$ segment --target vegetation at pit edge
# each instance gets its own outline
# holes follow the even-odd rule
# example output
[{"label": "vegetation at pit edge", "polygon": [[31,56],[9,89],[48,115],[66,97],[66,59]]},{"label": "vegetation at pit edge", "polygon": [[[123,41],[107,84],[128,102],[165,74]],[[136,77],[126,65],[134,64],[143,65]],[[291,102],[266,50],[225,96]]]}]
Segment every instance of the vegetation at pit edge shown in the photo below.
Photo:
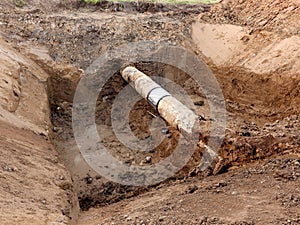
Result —
[{"label": "vegetation at pit edge", "polygon": [[22,8],[25,4],[24,0],[12,0],[12,3],[17,7]]}]

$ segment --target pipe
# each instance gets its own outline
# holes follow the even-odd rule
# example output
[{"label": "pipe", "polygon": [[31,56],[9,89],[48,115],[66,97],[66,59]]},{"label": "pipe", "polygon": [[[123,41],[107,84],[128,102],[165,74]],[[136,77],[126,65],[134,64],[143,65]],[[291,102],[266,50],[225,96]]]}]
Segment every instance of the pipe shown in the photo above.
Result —
[{"label": "pipe", "polygon": [[[164,118],[169,124],[177,129],[184,135],[186,139],[193,138],[200,130],[200,129],[197,123],[198,116],[191,110],[175,98],[158,84],[151,79],[151,78],[134,67],[130,66],[121,71],[122,76],[136,91],[152,105],[154,106],[162,118]],[[223,161],[221,157],[217,157],[217,153],[207,145],[203,143],[203,146],[206,150],[200,163],[198,167],[198,171],[202,171],[209,167],[214,161],[216,164]],[[213,167],[214,173],[216,168],[214,165]]]},{"label": "pipe", "polygon": [[161,117],[165,119],[172,127],[174,127],[184,134],[192,135],[198,118],[196,114],[191,110],[175,98],[158,84],[151,79],[151,78],[134,67],[129,66],[124,69],[121,73],[123,78],[144,98],[157,110]]}]

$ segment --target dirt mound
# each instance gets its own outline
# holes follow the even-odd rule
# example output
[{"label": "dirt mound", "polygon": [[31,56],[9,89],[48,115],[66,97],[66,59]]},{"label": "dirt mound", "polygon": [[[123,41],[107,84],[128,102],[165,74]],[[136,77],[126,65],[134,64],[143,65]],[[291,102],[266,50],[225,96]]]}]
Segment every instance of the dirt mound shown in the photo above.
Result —
[{"label": "dirt mound", "polygon": [[95,12],[107,12],[105,13],[114,12],[139,13],[171,13],[172,15],[183,16],[194,14],[198,14],[204,12],[209,11],[211,6],[206,4],[198,4],[194,5],[188,4],[180,4],[180,5],[160,3],[150,2],[123,2],[101,1],[97,3],[87,3],[83,1],[77,0],[66,0],[68,1],[56,0],[45,1],[37,0],[5,0],[0,2],[0,7],[4,9],[11,9],[29,11],[27,10],[33,11],[35,10],[42,11],[47,14],[50,13],[67,10],[87,10]]},{"label": "dirt mound", "polygon": [[300,33],[300,26],[298,22],[300,19],[300,2],[297,0],[296,1],[292,0],[283,1],[277,0],[278,1],[270,0],[262,1],[256,0],[252,1],[244,0],[226,0],[219,4],[215,5],[210,12],[204,15],[199,16],[206,22],[223,23],[240,25],[244,26],[248,26],[253,33],[256,30],[266,30],[281,33],[287,35],[295,35]]},{"label": "dirt mound", "polygon": [[182,16],[190,14],[196,14],[208,11],[211,7],[210,5],[200,4],[195,5],[185,4],[176,5],[174,4],[169,4],[150,2],[117,2],[105,1],[101,1],[101,2],[94,4],[87,3],[83,2],[78,2],[80,3],[74,5],[77,9],[82,7],[90,9],[93,11],[117,12],[123,12],[132,13],[136,12],[141,13],[157,13],[161,12],[163,13],[170,12],[174,15],[175,14],[182,14]]}]

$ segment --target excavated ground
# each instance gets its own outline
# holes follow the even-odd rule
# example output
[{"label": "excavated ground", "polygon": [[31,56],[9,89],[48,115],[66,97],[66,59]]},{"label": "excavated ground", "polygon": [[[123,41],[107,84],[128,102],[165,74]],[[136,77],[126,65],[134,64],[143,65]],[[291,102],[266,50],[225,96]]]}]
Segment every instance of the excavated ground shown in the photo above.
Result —
[{"label": "excavated ground", "polygon": [[[62,214],[75,220],[78,213],[69,192],[73,189],[82,211],[77,224],[296,224],[300,223],[299,211],[300,143],[299,132],[300,128],[299,107],[300,102],[299,63],[300,56],[299,1],[225,1],[212,7],[204,6],[178,6],[142,3],[114,3],[103,2],[95,6],[56,1],[44,3],[33,1],[22,9],[18,9],[4,0],[1,4],[0,23],[2,39],[14,46],[15,50],[27,57],[49,75],[46,83],[51,111],[51,128],[49,136],[72,177],[73,187],[69,184],[68,175],[63,175],[68,181],[63,187],[68,193],[61,198],[68,199],[69,207],[63,205]],[[202,145],[198,145],[193,156],[186,166],[173,177],[157,185],[140,188],[113,183],[100,176],[84,161],[76,145],[72,129],[72,101],[77,84],[85,69],[100,55],[123,44],[140,40],[161,40],[180,45],[195,53],[210,66],[219,83],[225,97],[227,110],[227,123],[226,136],[219,153],[220,160],[202,173],[196,170],[204,150]],[[170,155],[177,143],[178,132],[168,126],[170,133],[154,151],[146,154],[132,152],[120,144],[111,128],[111,109],[115,96],[127,85],[118,72],[109,81],[99,96],[97,103],[96,122],[101,133],[105,135],[104,143],[114,156],[130,165],[145,165],[145,156],[151,156],[152,164]],[[197,114],[201,116],[203,129],[201,138],[205,143],[209,136],[210,119],[209,108],[206,96],[200,92],[195,83],[183,72],[171,66],[157,63],[137,62],[135,66],[150,76],[157,75],[170,78],[185,89],[194,103]],[[133,132],[143,140],[150,136],[148,124],[157,113],[146,101],[139,101],[130,112],[130,125]],[[4,172],[1,176],[10,186],[1,185],[7,189],[22,189],[8,173],[9,167],[4,162],[9,159],[12,164],[17,164],[20,159],[3,154],[1,167]],[[1,210],[6,221],[9,225],[8,210]],[[2,138],[3,144],[14,138],[11,131],[8,138]],[[23,218],[31,218],[30,210],[24,212]],[[34,186],[36,193],[48,192]],[[3,207],[8,207],[9,202],[2,199]],[[15,214],[14,223],[22,220]],[[69,223],[64,220],[52,224],[62,224]],[[44,199],[39,197],[36,201],[44,203]],[[21,139],[17,132],[15,140]],[[1,148],[4,153],[10,148]],[[42,224],[33,220],[31,224]],[[53,172],[48,168],[50,178]],[[44,166],[44,161],[36,164]]]}]

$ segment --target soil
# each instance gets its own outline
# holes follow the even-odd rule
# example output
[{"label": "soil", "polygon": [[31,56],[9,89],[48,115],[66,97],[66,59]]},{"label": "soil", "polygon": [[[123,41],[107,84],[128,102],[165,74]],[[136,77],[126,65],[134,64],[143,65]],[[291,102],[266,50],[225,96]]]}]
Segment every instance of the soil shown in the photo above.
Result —
[{"label": "soil", "polygon": [[[0,214],[4,224],[195,224],[300,224],[300,139],[299,135],[300,129],[299,107],[300,103],[300,28],[298,22],[300,18],[300,1],[223,1],[213,6],[201,5],[194,6],[184,5],[179,6],[140,2],[134,3],[113,3],[104,1],[95,5],[60,0],[46,1],[31,0],[21,7],[6,0],[0,3],[0,68],[4,71],[0,86],[0,116],[1,168]],[[218,80],[226,102],[227,116],[226,134],[219,151],[219,158],[206,171],[199,171],[198,167],[205,149],[203,144],[207,142],[210,134],[211,119],[208,99],[193,80],[181,70],[166,64],[137,61],[133,65],[150,76],[168,77],[183,88],[190,96],[196,112],[200,117],[202,130],[199,142],[191,159],[181,170],[172,177],[155,185],[138,187],[121,185],[108,180],[98,174],[85,162],[76,144],[72,128],[72,107],[75,90],[79,81],[91,63],[105,52],[127,43],[141,40],[164,41],[182,46],[194,53],[208,65]],[[98,96],[96,111],[96,126],[104,136],[103,143],[115,157],[129,165],[141,165],[154,164],[171,154],[177,145],[179,134],[174,128],[164,124],[169,133],[163,135],[161,144],[149,153],[134,152],[120,143],[112,130],[111,111],[115,98],[126,85],[119,72],[115,72]],[[150,136],[161,141],[161,130],[151,130],[148,125],[157,113],[145,100],[141,100],[130,110],[129,121],[131,130],[138,137],[145,140]],[[126,65],[126,52],[120,52],[118,58],[111,62]],[[166,85],[166,89],[176,96],[172,85]]]}]

